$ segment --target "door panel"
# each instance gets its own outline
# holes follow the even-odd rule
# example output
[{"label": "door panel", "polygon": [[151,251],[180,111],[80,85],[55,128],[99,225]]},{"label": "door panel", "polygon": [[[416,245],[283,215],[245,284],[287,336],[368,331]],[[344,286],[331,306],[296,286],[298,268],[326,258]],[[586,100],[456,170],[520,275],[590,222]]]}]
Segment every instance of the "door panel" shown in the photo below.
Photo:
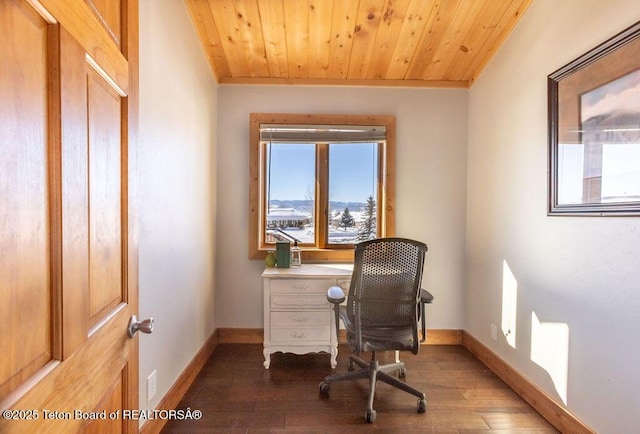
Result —
[{"label": "door panel", "polygon": [[92,7],[98,17],[103,23],[117,45],[120,46],[121,24],[121,5],[119,2],[111,0],[87,0],[88,4]]},{"label": "door panel", "polygon": [[[129,309],[123,306],[112,319],[106,323],[71,356],[65,361],[56,363],[46,372],[39,373],[43,378],[34,377],[22,385],[29,390],[10,409],[15,410],[38,410],[38,420],[8,420],[0,419],[0,433],[33,433],[37,432],[70,433],[82,431],[91,421],[76,417],[75,411],[90,412],[98,410],[106,395],[115,389],[116,384],[121,380],[123,371],[129,371],[127,361],[129,357],[128,338],[122,331],[120,323],[129,320]],[[122,400],[126,400],[126,389],[120,388],[122,395]],[[116,419],[124,425],[127,421],[120,417]]]},{"label": "door panel", "polygon": [[[134,184],[128,180],[135,178],[135,134],[137,107],[137,1],[122,1],[120,10],[126,25],[119,22],[122,41],[118,46],[104,26],[85,0],[55,0],[0,0],[0,162],[0,288],[0,410],[28,410],[0,420],[0,432],[137,432],[138,421],[122,419],[122,409],[138,409],[138,338],[127,337],[128,318],[137,313],[137,246]],[[86,418],[103,411],[116,417],[95,420]]]},{"label": "door panel", "polygon": [[126,373],[124,370],[110,391],[109,389],[103,398],[93,412],[94,414],[102,416],[104,414],[106,418],[100,419],[90,420],[86,427],[85,433],[94,433],[117,434],[123,432],[122,417],[118,418],[112,418],[111,415],[116,414],[123,408],[122,402],[123,390],[123,378],[126,378]]},{"label": "door panel", "polygon": [[87,65],[89,145],[89,183],[90,273],[90,323],[93,325],[118,304],[122,301],[122,262],[121,170],[121,106],[120,96],[91,66]]},{"label": "door panel", "polygon": [[[2,51],[0,62],[0,152],[2,156],[0,170],[0,248],[3,258],[0,262],[0,353],[4,360],[0,365],[0,401],[16,389],[19,384],[45,365],[51,358],[52,345],[51,320],[52,292],[49,249],[50,227],[49,223],[47,118],[48,94],[47,86],[48,44],[47,23],[30,8],[18,2],[0,2],[0,44]],[[18,33],[22,43],[31,48],[27,50],[7,44]],[[15,311],[23,312],[22,316],[15,316]],[[16,104],[9,105],[4,102],[12,100]]]}]

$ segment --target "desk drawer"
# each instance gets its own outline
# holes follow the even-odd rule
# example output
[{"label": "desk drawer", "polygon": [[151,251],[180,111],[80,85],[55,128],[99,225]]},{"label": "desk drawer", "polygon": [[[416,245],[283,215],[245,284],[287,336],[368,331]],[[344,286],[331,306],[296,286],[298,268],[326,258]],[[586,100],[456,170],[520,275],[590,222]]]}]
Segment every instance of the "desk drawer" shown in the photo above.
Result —
[{"label": "desk drawer", "polygon": [[325,294],[319,295],[301,295],[279,294],[271,294],[270,301],[270,305],[271,309],[279,309],[277,308],[288,309],[329,309],[330,305]]},{"label": "desk drawer", "polygon": [[326,342],[330,342],[330,326],[302,327],[274,327],[271,328],[271,342],[287,342],[291,343],[300,342],[300,343],[321,341]]},{"label": "desk drawer", "polygon": [[270,286],[271,293],[289,293],[308,294],[310,293],[321,294],[325,296],[329,288],[334,284],[334,280],[330,279],[271,279]]},{"label": "desk drawer", "polygon": [[313,311],[289,311],[271,312],[271,326],[275,327],[292,326],[296,327],[303,326],[311,326],[315,325],[324,326],[330,323],[330,312],[323,310],[317,310]]}]

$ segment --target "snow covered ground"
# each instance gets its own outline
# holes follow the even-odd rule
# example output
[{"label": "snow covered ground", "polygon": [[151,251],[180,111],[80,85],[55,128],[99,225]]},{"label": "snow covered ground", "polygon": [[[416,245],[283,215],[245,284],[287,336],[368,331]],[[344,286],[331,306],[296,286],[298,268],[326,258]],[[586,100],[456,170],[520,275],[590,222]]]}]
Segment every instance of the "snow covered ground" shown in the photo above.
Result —
[{"label": "snow covered ground", "polygon": [[[341,244],[355,244],[358,232],[358,228],[354,226],[350,228],[339,228],[330,228],[329,235],[329,239],[330,243]],[[283,230],[283,231],[299,240],[303,243],[314,243],[314,231],[313,226],[301,229],[297,228],[288,228]]]}]

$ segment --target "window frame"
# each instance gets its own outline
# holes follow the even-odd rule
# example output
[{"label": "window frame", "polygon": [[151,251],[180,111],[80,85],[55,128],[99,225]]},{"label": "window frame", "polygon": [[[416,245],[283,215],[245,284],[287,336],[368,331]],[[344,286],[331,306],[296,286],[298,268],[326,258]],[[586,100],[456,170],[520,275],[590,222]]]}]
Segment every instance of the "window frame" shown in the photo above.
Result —
[{"label": "window frame", "polygon": [[[269,250],[274,250],[274,245],[265,243],[262,229],[266,223],[265,206],[266,202],[265,187],[266,163],[260,140],[260,124],[324,125],[382,125],[386,127],[386,141],[379,148],[379,162],[378,189],[376,201],[380,237],[395,236],[395,115],[351,115],[250,113],[249,190],[249,259],[263,259]],[[303,246],[302,251],[302,260],[308,262],[353,262],[353,248],[349,245],[338,245],[332,244],[327,247],[322,246],[326,229],[321,222],[326,223],[326,214],[320,208],[328,199],[328,179],[324,179],[319,168],[321,158],[326,158],[328,153],[320,151],[323,147],[318,147],[316,151],[316,187],[315,191],[316,223],[316,243],[319,247]],[[319,218],[319,212],[323,212],[324,218]]]}]

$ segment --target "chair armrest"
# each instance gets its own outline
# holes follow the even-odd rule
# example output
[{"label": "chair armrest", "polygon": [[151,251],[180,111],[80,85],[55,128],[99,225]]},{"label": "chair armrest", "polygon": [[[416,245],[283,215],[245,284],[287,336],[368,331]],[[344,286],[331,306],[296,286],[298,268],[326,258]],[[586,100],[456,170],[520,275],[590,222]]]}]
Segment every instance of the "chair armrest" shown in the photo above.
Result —
[{"label": "chair armrest", "polygon": [[434,296],[430,292],[425,289],[421,288],[420,293],[421,322],[421,326],[422,336],[420,340],[421,343],[426,341],[427,336],[426,325],[426,313],[425,304],[430,304],[434,301]]},{"label": "chair armrest", "polygon": [[327,300],[333,304],[335,329],[335,340],[336,344],[337,344],[340,331],[339,326],[340,308],[340,304],[345,301],[345,295],[342,289],[338,286],[333,286],[328,289],[327,295]]},{"label": "chair armrest", "polygon": [[343,303],[345,299],[345,295],[342,289],[338,286],[333,286],[331,287],[330,287],[327,293],[327,299],[330,303],[337,304]]},{"label": "chair armrest", "polygon": [[420,292],[420,298],[422,303],[427,303],[429,304],[433,302],[434,298],[434,297],[430,292],[425,289],[421,289]]}]

